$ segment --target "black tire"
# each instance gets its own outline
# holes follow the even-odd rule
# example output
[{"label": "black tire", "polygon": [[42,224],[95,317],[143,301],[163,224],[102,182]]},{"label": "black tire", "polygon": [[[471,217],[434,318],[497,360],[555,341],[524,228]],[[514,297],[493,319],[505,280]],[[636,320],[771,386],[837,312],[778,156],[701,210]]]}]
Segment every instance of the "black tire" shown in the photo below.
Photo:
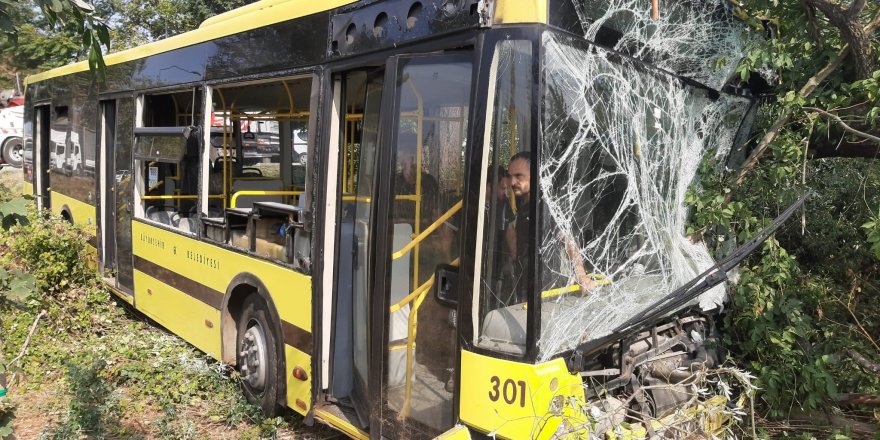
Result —
[{"label": "black tire", "polygon": [[14,137],[8,139],[3,145],[2,154],[3,160],[10,165],[17,168],[21,168],[22,164],[23,150],[23,145],[21,137]]},{"label": "black tire", "polygon": [[261,408],[266,417],[275,417],[280,413],[281,407],[279,403],[282,375],[283,369],[279,360],[278,339],[267,307],[258,295],[251,295],[244,301],[241,317],[237,324],[237,339],[236,348],[237,364],[241,373],[242,384],[245,396],[249,402]]}]

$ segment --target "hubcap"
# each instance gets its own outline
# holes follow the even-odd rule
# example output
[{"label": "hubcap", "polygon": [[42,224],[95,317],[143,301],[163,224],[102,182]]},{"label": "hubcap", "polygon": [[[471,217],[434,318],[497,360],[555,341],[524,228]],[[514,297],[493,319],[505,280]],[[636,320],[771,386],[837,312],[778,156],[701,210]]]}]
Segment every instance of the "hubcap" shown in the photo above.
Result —
[{"label": "hubcap", "polygon": [[259,322],[253,320],[249,323],[249,327],[245,333],[242,342],[241,350],[238,355],[241,360],[241,372],[245,380],[251,388],[257,391],[264,390],[267,373],[267,351],[264,332]]},{"label": "hubcap", "polygon": [[22,157],[23,147],[22,145],[17,145],[12,148],[11,153],[10,155],[12,160],[17,161],[15,162],[21,161]]}]

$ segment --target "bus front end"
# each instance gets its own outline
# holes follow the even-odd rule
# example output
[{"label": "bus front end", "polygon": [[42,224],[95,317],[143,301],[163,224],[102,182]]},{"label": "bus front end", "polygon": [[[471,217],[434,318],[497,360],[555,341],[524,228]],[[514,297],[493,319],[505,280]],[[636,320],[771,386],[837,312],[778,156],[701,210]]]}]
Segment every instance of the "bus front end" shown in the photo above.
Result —
[{"label": "bus front end", "polygon": [[677,2],[653,11],[650,2],[618,0],[551,0],[547,6],[547,26],[498,27],[484,45],[486,105],[479,197],[486,207],[476,212],[477,243],[472,277],[463,277],[473,295],[462,308],[462,332],[460,421],[481,433],[507,438],[556,438],[564,436],[623,438],[678,430],[720,433],[726,426],[728,396],[706,372],[722,362],[715,316],[725,300],[724,276],[709,274],[716,263],[705,244],[692,242],[685,233],[689,216],[685,198],[703,159],[736,160],[738,143],[747,132],[754,101],[730,84],[751,33],[724,1]]}]

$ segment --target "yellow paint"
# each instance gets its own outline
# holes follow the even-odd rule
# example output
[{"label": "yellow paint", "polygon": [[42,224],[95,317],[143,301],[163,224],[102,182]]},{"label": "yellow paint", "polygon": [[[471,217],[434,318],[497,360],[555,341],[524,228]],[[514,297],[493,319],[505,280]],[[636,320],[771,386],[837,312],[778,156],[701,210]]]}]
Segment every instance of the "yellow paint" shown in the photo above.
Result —
[{"label": "yellow paint", "polygon": [[471,436],[469,431],[466,426],[460,425],[456,425],[456,426],[435,438],[435,440],[470,440]]},{"label": "yellow paint", "polygon": [[[221,354],[220,321],[220,312],[192,297],[166,284],[135,269],[134,274],[135,297],[137,309],[143,312],[166,328],[213,357],[219,359]],[[205,325],[205,319],[213,323],[212,329]]]},{"label": "yellow paint", "polygon": [[[226,19],[221,19],[225,14],[206,20],[200,28],[176,36],[105,56],[105,63],[109,66],[143,58],[250,30],[336,8],[353,2],[355,0],[289,0],[285,1],[275,0],[264,0],[245,7],[247,10],[243,12],[236,10],[230,12]],[[52,78],[89,70],[86,61],[71,64],[27,77],[26,85]]]},{"label": "yellow paint", "polygon": [[[289,345],[285,345],[285,358],[287,385],[287,405],[297,412],[304,416],[308,413],[312,403],[311,394],[311,356]],[[296,366],[302,367],[310,375],[307,381],[301,381],[293,376],[293,371]],[[296,403],[298,398],[307,404],[305,409],[300,408]]]},{"label": "yellow paint", "polygon": [[116,296],[129,304],[133,305],[133,296],[126,294],[120,290],[117,289],[109,284],[105,283],[104,286],[112,293]]},{"label": "yellow paint", "polygon": [[32,195],[35,193],[33,192],[34,188],[32,183],[27,181],[24,181],[22,185],[22,195]]},{"label": "yellow paint", "polygon": [[320,419],[346,434],[350,437],[357,440],[369,440],[369,435],[344,419],[343,419],[328,411],[319,408],[315,410],[315,416]]},{"label": "yellow paint", "polygon": [[[563,430],[581,426],[586,422],[585,411],[585,400],[580,376],[569,373],[562,358],[536,365],[521,363],[484,356],[463,350],[461,355],[460,420],[466,424],[487,433],[496,433],[499,437],[545,439],[553,437],[560,425],[564,423]],[[505,385],[509,380],[514,386],[508,385],[507,397],[513,397],[513,404],[505,401]],[[525,399],[521,399],[520,380],[525,384]],[[498,390],[494,389],[497,377]],[[497,400],[492,398],[497,392]]]},{"label": "yellow paint", "polygon": [[311,313],[311,278],[275,264],[240,253],[221,248],[207,242],[201,242],[193,238],[140,222],[134,221],[132,225],[132,242],[134,254],[224,294],[236,275],[246,272],[254,275],[265,285],[273,301],[281,319],[291,323],[302,329],[311,332],[312,326]]},{"label": "yellow paint", "polygon": [[547,23],[548,19],[547,8],[547,4],[548,0],[497,0],[494,13],[494,24],[529,23]]},{"label": "yellow paint", "polygon": [[74,224],[83,225],[87,233],[91,236],[96,236],[96,207],[56,191],[52,191],[50,194],[51,211],[53,215],[60,215],[63,207],[66,206],[69,210]]}]

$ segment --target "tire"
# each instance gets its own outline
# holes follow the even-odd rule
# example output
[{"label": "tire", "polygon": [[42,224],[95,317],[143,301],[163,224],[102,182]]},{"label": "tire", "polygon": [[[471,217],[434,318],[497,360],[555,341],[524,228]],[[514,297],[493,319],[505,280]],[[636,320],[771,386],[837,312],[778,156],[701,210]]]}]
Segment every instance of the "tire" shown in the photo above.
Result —
[{"label": "tire", "polygon": [[22,138],[18,137],[14,137],[9,139],[3,144],[2,155],[4,161],[10,165],[17,168],[22,168],[23,148]]},{"label": "tire", "polygon": [[244,394],[249,402],[261,408],[263,413],[267,417],[276,417],[280,412],[281,408],[279,404],[281,376],[283,369],[279,360],[278,341],[267,306],[257,295],[251,295],[244,301],[241,317],[237,325],[237,338],[236,349],[237,363],[241,376]]}]

